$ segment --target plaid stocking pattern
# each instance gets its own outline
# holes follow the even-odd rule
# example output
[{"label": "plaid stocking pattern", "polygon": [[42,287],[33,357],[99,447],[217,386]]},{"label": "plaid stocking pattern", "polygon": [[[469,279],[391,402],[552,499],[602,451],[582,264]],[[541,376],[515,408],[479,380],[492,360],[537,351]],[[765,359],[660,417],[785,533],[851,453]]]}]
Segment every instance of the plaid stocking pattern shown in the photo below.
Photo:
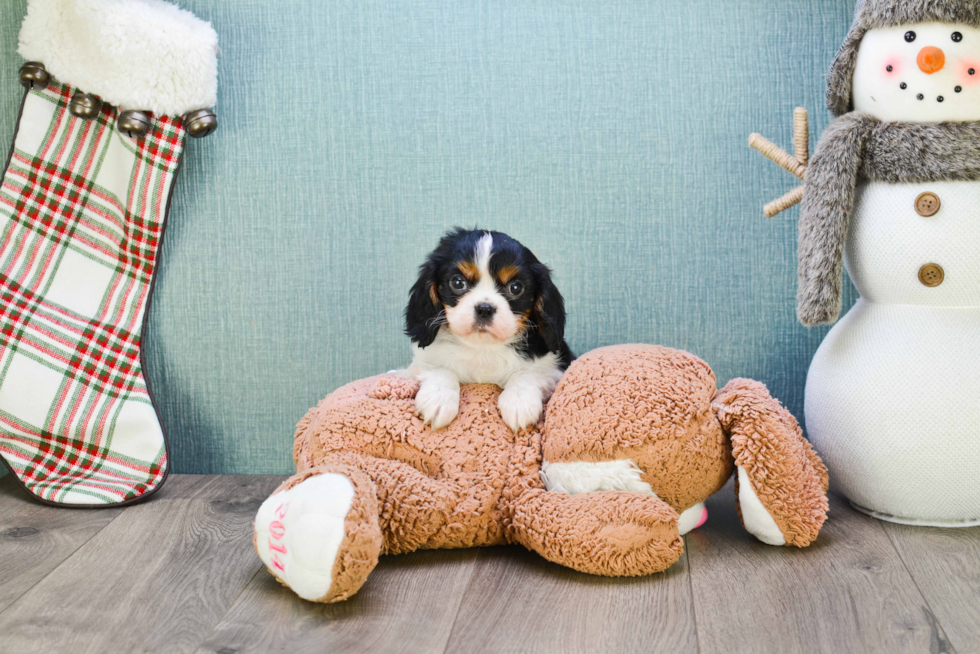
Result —
[{"label": "plaid stocking pattern", "polygon": [[168,462],[165,438],[142,371],[141,334],[172,187],[179,165],[186,132],[178,119],[153,116],[150,132],[135,140],[116,130],[117,108],[104,104],[98,117],[90,120],[73,117],[68,108],[74,88],[52,81],[45,89],[26,92],[12,154],[0,186],[0,455],[27,490],[44,501],[73,505],[107,505],[140,499],[157,489],[166,477]]}]

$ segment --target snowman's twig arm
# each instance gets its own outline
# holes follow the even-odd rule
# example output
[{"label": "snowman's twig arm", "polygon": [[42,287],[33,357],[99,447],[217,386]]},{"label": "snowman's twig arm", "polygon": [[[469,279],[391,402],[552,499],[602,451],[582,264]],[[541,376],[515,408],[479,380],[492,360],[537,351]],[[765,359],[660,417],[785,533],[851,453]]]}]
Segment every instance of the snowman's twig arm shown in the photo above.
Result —
[{"label": "snowman's twig arm", "polygon": [[764,214],[767,218],[771,218],[785,210],[800,203],[803,195],[804,188],[802,185],[797,187],[783,196],[765,205],[763,209]]},{"label": "snowman's twig arm", "polygon": [[[794,156],[790,154],[756,132],[749,136],[749,145],[768,158],[801,180],[803,180],[806,172],[809,156],[809,144],[808,115],[805,108],[799,107],[794,110]],[[798,187],[779,198],[765,205],[763,211],[766,218],[771,218],[800,202],[803,191],[802,187]]]},{"label": "snowman's twig arm", "polygon": [[805,162],[801,164],[797,159],[764,137],[757,133],[752,133],[749,138],[749,145],[774,162],[795,176],[802,180],[803,179],[806,166]]},{"label": "snowman's twig arm", "polygon": [[797,107],[794,111],[794,152],[796,160],[804,167],[808,164],[809,158],[809,142],[808,113],[806,109],[802,107]]},{"label": "snowman's twig arm", "polygon": [[869,116],[851,112],[832,122],[821,137],[814,155],[807,168],[800,213],[798,255],[798,318],[806,327],[836,322],[841,306],[843,253],[853,206],[858,175],[864,157],[866,140],[876,120]]}]

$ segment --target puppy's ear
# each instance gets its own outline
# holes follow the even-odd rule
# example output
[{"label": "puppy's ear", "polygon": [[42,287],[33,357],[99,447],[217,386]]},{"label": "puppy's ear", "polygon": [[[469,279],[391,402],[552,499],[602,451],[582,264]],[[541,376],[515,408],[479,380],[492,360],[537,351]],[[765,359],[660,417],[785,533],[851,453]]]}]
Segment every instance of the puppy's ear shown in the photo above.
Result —
[{"label": "puppy's ear", "polygon": [[551,278],[551,273],[548,267],[543,264],[537,263],[532,266],[532,272],[536,279],[538,289],[533,310],[533,315],[537,328],[549,350],[554,353],[560,353],[564,339],[565,319],[565,312],[563,298]]},{"label": "puppy's ear", "polygon": [[405,332],[413,342],[424,348],[432,344],[440,328],[444,311],[438,296],[436,286],[439,266],[435,260],[431,258],[420,267],[419,277],[411,289],[409,301],[405,311],[406,326]]}]

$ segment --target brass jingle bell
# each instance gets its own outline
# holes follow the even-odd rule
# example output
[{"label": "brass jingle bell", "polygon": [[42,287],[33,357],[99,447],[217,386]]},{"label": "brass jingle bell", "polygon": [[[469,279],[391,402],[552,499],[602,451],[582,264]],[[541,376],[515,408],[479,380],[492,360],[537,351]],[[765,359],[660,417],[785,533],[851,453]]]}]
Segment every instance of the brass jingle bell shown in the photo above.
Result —
[{"label": "brass jingle bell", "polygon": [[200,109],[185,114],[184,119],[184,124],[190,136],[194,138],[202,138],[210,134],[216,130],[218,126],[218,120],[216,115],[211,109]]},{"label": "brass jingle bell", "polygon": [[127,110],[120,113],[117,120],[117,127],[119,131],[134,139],[141,137],[149,131],[151,124],[150,117],[144,112],[132,110]]},{"label": "brass jingle bell", "polygon": [[50,80],[50,76],[41,62],[27,62],[20,68],[19,75],[20,83],[26,88],[31,88],[39,90],[44,89],[48,84]]},{"label": "brass jingle bell", "polygon": [[96,96],[80,92],[76,92],[70,102],[69,109],[71,114],[77,117],[88,120],[97,117],[101,109],[101,102]]}]

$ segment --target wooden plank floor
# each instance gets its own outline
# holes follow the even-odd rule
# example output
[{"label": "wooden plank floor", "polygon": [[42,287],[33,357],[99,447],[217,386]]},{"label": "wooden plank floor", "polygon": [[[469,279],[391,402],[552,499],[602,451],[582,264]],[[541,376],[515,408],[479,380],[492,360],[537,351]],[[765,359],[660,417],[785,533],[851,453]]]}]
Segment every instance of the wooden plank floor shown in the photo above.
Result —
[{"label": "wooden plank floor", "polygon": [[44,507],[29,500],[8,476],[0,481],[0,652],[175,652],[229,654],[252,652],[495,652],[793,653],[797,652],[980,653],[980,528],[951,530],[906,527],[877,522],[832,497],[831,517],[817,543],[805,550],[768,547],[742,530],[729,486],[708,501],[709,522],[686,537],[686,555],[666,573],[635,579],[608,579],[579,574],[547,562],[519,547],[424,552],[383,559],[362,591],[349,602],[322,606],[302,601],[272,579],[251,549],[251,521],[259,505],[281,477],[174,476],[151,501],[123,509],[82,511]]}]

